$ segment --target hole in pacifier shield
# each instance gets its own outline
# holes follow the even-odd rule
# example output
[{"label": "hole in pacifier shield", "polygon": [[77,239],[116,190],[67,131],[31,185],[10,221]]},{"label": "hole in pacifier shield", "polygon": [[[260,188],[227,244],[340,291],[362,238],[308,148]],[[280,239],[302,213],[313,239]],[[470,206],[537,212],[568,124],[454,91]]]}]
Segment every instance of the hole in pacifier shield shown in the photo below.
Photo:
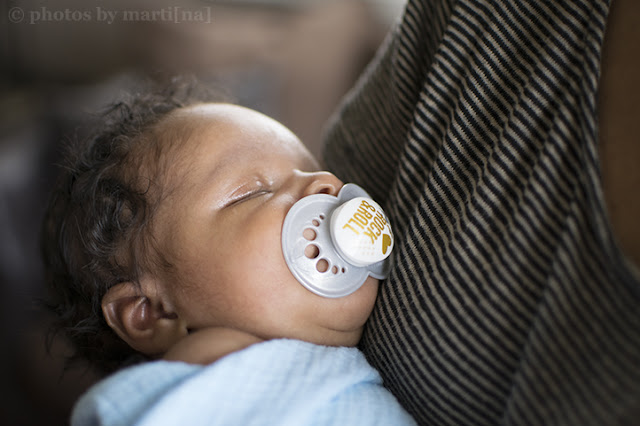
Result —
[{"label": "hole in pacifier shield", "polygon": [[309,228],[308,228],[303,231],[303,236],[306,240],[311,241],[315,240],[317,236],[316,232],[313,229]]},{"label": "hole in pacifier shield", "polygon": [[329,268],[329,263],[325,258],[321,259],[316,263],[316,268],[318,271],[319,272],[323,273],[327,271]]},{"label": "hole in pacifier shield", "polygon": [[329,271],[334,275],[347,272],[345,267],[334,263],[336,259],[332,259],[332,261],[325,257],[320,258],[320,248],[314,242],[318,237],[319,228],[325,217],[322,213],[311,221],[311,226],[306,228],[302,231],[302,235],[305,240],[310,242],[304,249],[304,255],[309,259],[315,261],[315,267],[316,271],[323,274]]},{"label": "hole in pacifier shield", "polygon": [[305,256],[310,259],[314,259],[318,257],[319,255],[319,249],[316,245],[312,244],[309,245],[305,247]]}]

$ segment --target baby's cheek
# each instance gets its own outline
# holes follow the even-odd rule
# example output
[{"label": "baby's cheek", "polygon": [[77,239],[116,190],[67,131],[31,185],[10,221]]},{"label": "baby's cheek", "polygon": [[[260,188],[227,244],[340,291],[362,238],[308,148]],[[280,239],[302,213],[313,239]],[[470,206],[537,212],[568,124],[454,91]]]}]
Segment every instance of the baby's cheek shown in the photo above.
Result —
[{"label": "baby's cheek", "polygon": [[340,299],[335,299],[344,303],[336,314],[334,318],[340,321],[340,324],[334,324],[337,329],[353,329],[364,326],[374,307],[378,291],[379,281],[373,277],[368,277],[364,284],[355,292],[350,295]]},{"label": "baby's cheek", "polygon": [[281,232],[284,218],[279,215],[275,214],[269,211],[257,213],[255,219],[249,222],[244,230],[244,234],[243,238],[251,249],[263,257],[273,258],[278,257],[282,258]]},{"label": "baby's cheek", "polygon": [[377,296],[379,285],[379,280],[370,276],[359,290],[363,293],[361,296],[364,304],[363,308],[366,312],[366,316],[368,317],[373,309]]}]

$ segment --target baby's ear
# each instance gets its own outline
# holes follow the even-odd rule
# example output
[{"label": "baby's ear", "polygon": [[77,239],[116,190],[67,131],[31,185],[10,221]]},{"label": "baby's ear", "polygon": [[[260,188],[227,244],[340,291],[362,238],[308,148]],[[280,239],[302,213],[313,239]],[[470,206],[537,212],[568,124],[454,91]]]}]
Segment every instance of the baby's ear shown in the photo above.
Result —
[{"label": "baby's ear", "polygon": [[124,282],[116,285],[109,289],[102,300],[102,311],[109,326],[126,342],[134,349],[149,356],[155,356],[163,354],[176,343],[188,334],[186,324],[173,312],[165,311],[165,305],[158,294],[145,295],[138,286],[131,282]]}]

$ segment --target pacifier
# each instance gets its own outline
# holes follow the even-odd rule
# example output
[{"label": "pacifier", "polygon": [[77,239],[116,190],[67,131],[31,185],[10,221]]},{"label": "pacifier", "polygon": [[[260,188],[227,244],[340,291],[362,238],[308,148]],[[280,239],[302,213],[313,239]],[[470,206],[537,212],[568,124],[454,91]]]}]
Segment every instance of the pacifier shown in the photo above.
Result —
[{"label": "pacifier", "polygon": [[337,196],[326,194],[316,194],[304,197],[293,205],[284,220],[282,235],[282,245],[284,257],[291,272],[300,283],[311,291],[321,296],[332,298],[347,296],[362,286],[368,276],[380,279],[386,279],[390,270],[390,254],[394,245],[394,237],[387,217],[379,204],[372,200],[365,190],[354,184],[345,184]]}]

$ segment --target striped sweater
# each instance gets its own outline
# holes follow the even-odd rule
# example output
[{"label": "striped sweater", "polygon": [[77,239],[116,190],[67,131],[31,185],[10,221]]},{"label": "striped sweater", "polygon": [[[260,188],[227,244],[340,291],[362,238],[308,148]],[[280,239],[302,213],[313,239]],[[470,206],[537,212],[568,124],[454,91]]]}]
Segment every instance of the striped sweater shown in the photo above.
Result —
[{"label": "striped sweater", "polygon": [[384,282],[361,344],[369,361],[380,371],[386,385],[419,423],[436,425],[543,424],[590,425],[640,423],[640,274],[624,257],[614,239],[605,209],[599,173],[596,97],[602,44],[609,2],[601,0],[410,0],[401,21],[329,124],[326,135],[324,160],[341,179],[361,184],[385,208],[395,228],[396,245],[392,275]]}]

